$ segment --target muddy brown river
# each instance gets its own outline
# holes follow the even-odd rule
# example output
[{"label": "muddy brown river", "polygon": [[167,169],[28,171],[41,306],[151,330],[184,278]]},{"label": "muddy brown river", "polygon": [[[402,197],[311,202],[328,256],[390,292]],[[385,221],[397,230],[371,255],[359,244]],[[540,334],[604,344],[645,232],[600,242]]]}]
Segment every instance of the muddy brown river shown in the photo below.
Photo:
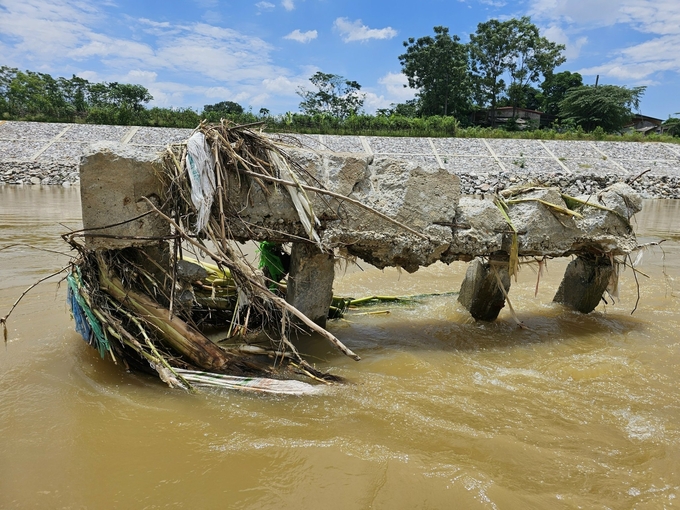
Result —
[{"label": "muddy brown river", "polygon": [[[647,201],[635,224],[641,242],[668,239],[661,247],[649,249],[640,263],[640,302],[631,316],[638,295],[631,270],[622,273],[619,302],[600,305],[594,313],[584,316],[550,303],[567,261],[552,260],[534,298],[537,274],[527,265],[509,293],[515,310],[528,329],[518,328],[506,306],[495,324],[475,323],[451,296],[423,297],[408,305],[376,307],[392,312],[385,315],[355,315],[329,325],[332,332],[364,359],[354,363],[314,337],[298,342],[314,363],[353,382],[310,397],[273,397],[234,392],[206,392],[196,395],[169,389],[154,378],[128,373],[101,358],[75,332],[65,301],[65,285],[45,284],[32,291],[10,319],[8,344],[0,347],[0,508],[145,509],[178,508],[215,509],[573,509],[658,509],[680,507],[680,201]],[[0,252],[0,317],[27,285],[67,264],[68,257],[55,252],[67,250],[58,235],[81,224],[78,189],[0,186],[0,248],[19,243]],[[342,273],[336,282],[336,294],[359,297],[372,294],[405,295],[457,291],[466,267],[463,263],[433,266],[411,274],[371,269],[368,265]]]}]

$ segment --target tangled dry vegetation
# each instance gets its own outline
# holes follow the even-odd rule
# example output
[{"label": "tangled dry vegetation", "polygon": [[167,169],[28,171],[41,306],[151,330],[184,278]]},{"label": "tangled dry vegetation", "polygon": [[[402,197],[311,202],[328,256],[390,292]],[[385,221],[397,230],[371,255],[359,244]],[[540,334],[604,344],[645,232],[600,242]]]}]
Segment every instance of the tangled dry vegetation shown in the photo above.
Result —
[{"label": "tangled dry vegetation", "polygon": [[[269,280],[244,257],[230,235],[225,202],[228,185],[241,185],[233,179],[250,178],[267,190],[266,181],[282,182],[292,197],[311,242],[321,245],[315,230],[317,220],[302,183],[310,181],[286,154],[279,144],[248,126],[233,126],[224,121],[218,126],[203,124],[196,130],[204,139],[205,153],[191,151],[190,141],[169,146],[163,155],[160,174],[166,194],[158,204],[146,199],[151,209],[148,214],[156,214],[168,223],[170,233],[152,246],[98,251],[88,249],[87,236],[98,236],[97,232],[73,232],[63,237],[78,253],[68,276],[69,298],[78,330],[103,355],[132,368],[148,371],[149,367],[170,386],[190,389],[202,385],[236,387],[283,393],[303,393],[311,391],[312,386],[294,380],[298,375],[325,383],[340,381],[338,377],[319,371],[304,360],[290,340],[292,329],[304,329],[317,333],[353,359],[360,359],[333,335],[313,322],[284,299],[276,290],[277,281]],[[223,343],[210,340],[204,332],[212,324],[228,324]],[[201,174],[201,158],[208,158],[214,175]],[[248,338],[248,346],[237,340]]]}]

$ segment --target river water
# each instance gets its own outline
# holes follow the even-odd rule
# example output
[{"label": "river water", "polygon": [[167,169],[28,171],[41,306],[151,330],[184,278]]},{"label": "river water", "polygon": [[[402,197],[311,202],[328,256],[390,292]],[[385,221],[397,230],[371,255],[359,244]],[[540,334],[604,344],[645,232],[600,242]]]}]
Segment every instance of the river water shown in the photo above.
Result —
[{"label": "river water", "polygon": [[[680,201],[647,201],[636,222],[640,242],[668,239],[661,247],[650,248],[640,264],[640,302],[632,316],[638,292],[630,269],[621,275],[620,303],[602,305],[586,317],[550,303],[567,261],[552,260],[534,298],[536,273],[525,266],[510,291],[513,307],[528,329],[518,328],[506,306],[495,324],[475,324],[450,296],[424,297],[409,305],[377,307],[390,310],[390,315],[356,315],[330,325],[330,330],[364,359],[354,363],[315,338],[299,342],[317,366],[348,378],[352,384],[330,388],[319,396],[286,398],[227,392],[192,395],[169,389],[153,378],[128,373],[105,361],[76,334],[65,303],[65,286],[43,284],[28,295],[9,321],[9,342],[0,349],[0,508],[104,508],[389,509],[672,508],[680,506],[680,270]],[[80,225],[78,189],[0,187],[0,248],[16,243],[59,252],[66,250],[58,234]],[[336,282],[337,295],[445,293],[459,288],[465,264],[435,265],[412,274],[363,268],[343,272]],[[66,264],[69,257],[24,246],[0,250],[0,316],[4,314],[25,287]]]}]

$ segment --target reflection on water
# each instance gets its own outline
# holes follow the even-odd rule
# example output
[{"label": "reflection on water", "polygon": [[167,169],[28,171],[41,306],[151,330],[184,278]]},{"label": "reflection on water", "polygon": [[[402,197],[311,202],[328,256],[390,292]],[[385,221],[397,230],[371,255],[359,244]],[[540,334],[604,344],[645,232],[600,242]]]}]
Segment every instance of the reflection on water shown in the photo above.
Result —
[{"label": "reflection on water", "polygon": [[[168,389],[153,379],[127,373],[98,357],[73,330],[64,302],[64,289],[48,284],[32,292],[9,323],[10,342],[0,353],[0,508],[400,508],[660,508],[677,506],[680,493],[680,399],[676,373],[679,362],[680,201],[647,201],[636,223],[642,242],[668,238],[660,247],[650,247],[640,265],[640,304],[631,316],[638,292],[630,270],[622,274],[620,303],[603,305],[586,317],[550,303],[567,261],[552,261],[535,297],[536,274],[526,266],[509,294],[526,330],[518,329],[506,308],[494,324],[477,324],[448,296],[423,297],[411,304],[389,307],[390,315],[356,316],[332,324],[334,334],[364,358],[358,364],[334,352],[317,338],[299,340],[313,362],[353,381],[310,398],[275,398],[232,393],[189,395]],[[64,251],[58,234],[79,224],[78,190],[0,187],[0,247],[15,243]],[[458,290],[465,265],[433,266],[413,274],[368,269],[348,271],[336,281],[336,292],[343,295],[418,294]],[[25,286],[67,263],[67,256],[24,248],[0,250],[0,313],[4,313]]]}]

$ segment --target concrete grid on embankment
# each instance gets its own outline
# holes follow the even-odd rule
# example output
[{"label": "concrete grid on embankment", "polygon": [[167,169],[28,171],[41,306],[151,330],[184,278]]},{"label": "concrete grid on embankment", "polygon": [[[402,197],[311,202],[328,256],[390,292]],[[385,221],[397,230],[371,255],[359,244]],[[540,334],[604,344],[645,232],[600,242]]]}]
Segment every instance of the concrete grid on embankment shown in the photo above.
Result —
[{"label": "concrete grid on embankment", "polygon": [[[319,150],[372,154],[375,158],[390,157],[418,162],[427,167],[442,167],[460,176],[463,194],[490,193],[516,184],[529,183],[559,186],[570,194],[593,193],[617,181],[633,181],[631,185],[645,197],[680,198],[680,145],[666,143],[577,141],[517,139],[423,138],[281,134],[283,141]],[[0,124],[0,184],[69,185],[79,183],[78,162],[83,151],[91,142],[110,141],[154,151],[161,151],[167,144],[184,140],[192,133],[192,129],[22,122],[5,121]]]}]

